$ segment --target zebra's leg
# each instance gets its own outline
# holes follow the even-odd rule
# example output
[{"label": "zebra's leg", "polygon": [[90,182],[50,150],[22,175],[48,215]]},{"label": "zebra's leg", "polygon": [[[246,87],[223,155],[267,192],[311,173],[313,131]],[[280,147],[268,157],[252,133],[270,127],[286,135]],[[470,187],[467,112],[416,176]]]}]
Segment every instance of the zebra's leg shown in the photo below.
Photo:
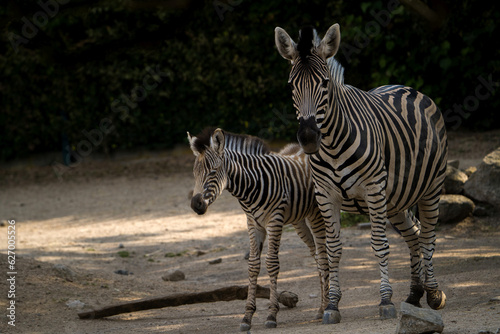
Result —
[{"label": "zebra's leg", "polygon": [[253,315],[256,310],[256,297],[257,281],[260,270],[261,260],[260,260],[262,248],[266,237],[266,231],[257,227],[257,224],[252,219],[248,219],[247,222],[250,241],[250,255],[248,261],[248,272],[249,280],[248,293],[244,317],[240,325],[240,331],[248,331],[251,327],[251,323]]},{"label": "zebra's leg", "polygon": [[270,298],[269,311],[265,326],[268,328],[277,328],[277,322],[276,317],[279,310],[279,296],[277,290],[277,280],[280,268],[279,263],[279,251],[281,236],[282,235],[283,221],[282,216],[277,219],[273,219],[267,226],[268,242],[268,250],[266,258],[266,266],[270,280]]},{"label": "zebra's leg", "polygon": [[329,267],[327,254],[326,247],[326,236],[325,225],[322,214],[318,210],[315,217],[310,220],[310,224],[314,239],[316,247],[316,260],[320,278],[321,284],[321,290],[322,302],[317,315],[317,319],[321,319],[329,303]]},{"label": "zebra's leg", "polygon": [[381,301],[379,305],[379,313],[381,319],[388,319],[396,317],[396,310],[394,305],[391,300],[393,291],[389,281],[388,261],[389,259],[389,245],[386,233],[386,226],[388,221],[387,216],[387,212],[385,188],[385,182],[373,184],[373,188],[367,189],[369,191],[366,200],[369,206],[369,213],[371,224],[371,245],[374,252],[379,261],[379,266],[381,278],[380,293],[381,297]]},{"label": "zebra's leg", "polygon": [[313,256],[317,265],[320,281],[320,290],[322,301],[315,319],[320,319],[323,317],[323,313],[328,303],[328,260],[326,255],[325,240],[325,229],[322,217],[319,210],[315,210],[315,215],[307,219],[307,225],[305,220],[296,223],[296,230],[298,234],[310,250],[311,256]]},{"label": "zebra's leg", "polygon": [[269,297],[269,312],[265,324],[267,328],[276,328],[277,324],[276,317],[280,308],[278,298],[279,300],[278,289],[278,276],[280,269],[279,255],[278,255],[280,246],[281,236],[283,229],[283,217],[279,214],[278,217],[272,220],[267,225],[267,233],[268,239],[267,246],[268,244],[266,259],[266,266],[270,282],[271,283]]},{"label": "zebra's leg", "polygon": [[418,221],[411,211],[405,210],[404,212],[400,212],[395,216],[389,219],[392,225],[400,232],[406,243],[410,251],[411,278],[410,293],[406,301],[406,302],[418,307],[421,307],[420,300],[424,293],[422,274],[422,259],[419,241],[420,225]]},{"label": "zebra's leg", "polygon": [[443,291],[439,290],[437,281],[434,275],[434,271],[432,259],[435,248],[436,235],[435,230],[439,214],[439,202],[441,190],[439,186],[434,193],[429,196],[427,196],[418,202],[419,216],[421,223],[421,231],[419,239],[421,248],[423,255],[423,262],[425,266],[425,277],[424,288],[427,294],[427,304],[434,309],[441,309],[445,307],[446,301],[446,296]]},{"label": "zebra's leg", "polygon": [[339,323],[341,319],[338,304],[342,296],[338,276],[340,259],[342,254],[342,244],[340,238],[340,201],[334,201],[335,204],[329,203],[321,204],[321,200],[326,198],[317,194],[316,197],[325,224],[326,244],[326,249],[329,268],[328,304],[325,309],[322,322],[324,324],[332,324]]}]

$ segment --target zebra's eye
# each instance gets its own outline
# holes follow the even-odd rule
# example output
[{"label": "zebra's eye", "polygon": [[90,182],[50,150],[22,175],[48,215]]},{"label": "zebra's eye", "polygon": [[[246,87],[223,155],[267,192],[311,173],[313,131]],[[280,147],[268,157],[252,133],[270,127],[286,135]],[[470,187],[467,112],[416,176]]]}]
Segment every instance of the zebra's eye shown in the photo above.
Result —
[{"label": "zebra's eye", "polygon": [[330,79],[327,78],[323,79],[321,86],[324,88],[327,88],[328,86],[329,80]]}]

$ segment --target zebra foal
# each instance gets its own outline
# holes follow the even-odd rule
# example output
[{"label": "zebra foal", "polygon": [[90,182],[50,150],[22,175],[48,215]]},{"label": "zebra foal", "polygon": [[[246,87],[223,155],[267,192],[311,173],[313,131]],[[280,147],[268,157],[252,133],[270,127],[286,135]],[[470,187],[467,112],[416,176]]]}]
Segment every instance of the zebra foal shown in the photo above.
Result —
[{"label": "zebra foal", "polygon": [[278,254],[283,225],[292,224],[300,237],[309,248],[311,255],[316,258],[322,284],[322,304],[318,313],[321,316],[327,303],[327,263],[324,237],[325,235],[323,219],[315,202],[314,191],[307,158],[298,144],[289,144],[280,153],[272,153],[265,143],[256,137],[234,134],[218,129],[207,129],[195,137],[187,133],[190,146],[196,158],[193,170],[195,182],[191,206],[197,214],[204,214],[208,208],[226,188],[237,199],[247,218],[247,224],[250,241],[250,256],[248,262],[249,283],[245,314],[240,326],[242,332],[250,329],[253,315],[256,309],[255,297],[258,277],[261,263],[260,258],[263,245],[267,234],[268,244],[266,264],[270,279],[270,303],[268,316],[265,324],[269,329],[277,326],[276,318],[279,307],[277,289],[277,279],[279,271],[279,263]]},{"label": "zebra foal", "polygon": [[[341,204],[346,201],[364,201],[367,205],[372,227],[371,234],[371,245],[378,260],[381,278],[380,293],[381,297],[380,310],[381,318],[396,316],[395,308],[391,300],[392,290],[389,280],[388,266],[389,246],[386,234],[386,223],[389,221],[399,228],[410,250],[411,268],[411,279],[410,292],[407,302],[420,306],[419,301],[426,291],[428,305],[437,310],[445,306],[446,296],[438,287],[434,274],[432,259],[436,241],[435,228],[438,217],[438,205],[445,174],[447,155],[447,139],[443,118],[438,108],[430,98],[409,87],[393,85],[379,87],[366,92],[343,83],[343,67],[333,59],[340,45],[340,29],[338,24],[333,24],[321,40],[312,27],[301,29],[297,45],[282,28],[275,28],[275,41],[279,53],[292,64],[288,82],[292,89],[293,101],[299,123],[298,140],[305,152],[309,154],[317,202],[326,224],[326,244],[330,269],[329,286],[330,301],[323,316],[323,323],[335,323],[341,321],[338,306],[341,294],[338,278],[338,270],[342,247],[340,240],[340,214]],[[418,205],[419,222],[407,209]]]}]

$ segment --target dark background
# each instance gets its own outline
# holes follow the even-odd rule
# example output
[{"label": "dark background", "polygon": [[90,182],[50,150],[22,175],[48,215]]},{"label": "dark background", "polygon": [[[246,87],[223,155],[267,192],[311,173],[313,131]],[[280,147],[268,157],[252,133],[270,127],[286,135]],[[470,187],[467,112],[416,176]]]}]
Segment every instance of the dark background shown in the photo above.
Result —
[{"label": "dark background", "polygon": [[294,140],[297,126],[287,83],[290,65],[278,53],[274,45],[274,27],[281,26],[296,40],[301,26],[312,23],[322,35],[334,22],[341,24],[342,46],[336,57],[345,67],[345,82],[366,90],[388,83],[409,85],[432,97],[443,112],[449,130],[486,130],[500,127],[497,114],[500,102],[494,93],[498,88],[493,82],[500,82],[499,20],[500,14],[498,2],[437,0],[402,2],[388,1],[265,1],[231,0],[210,1],[154,0],[101,1],[97,0],[53,0],[27,1],[5,0],[0,9],[1,32],[0,55],[0,160],[7,161],[37,153],[64,151],[67,163],[74,163],[76,153],[83,157],[95,152],[110,154],[117,150],[138,149],[165,149],[186,141],[186,130],[195,134],[207,125],[219,126],[229,131],[253,134],[269,140]]}]

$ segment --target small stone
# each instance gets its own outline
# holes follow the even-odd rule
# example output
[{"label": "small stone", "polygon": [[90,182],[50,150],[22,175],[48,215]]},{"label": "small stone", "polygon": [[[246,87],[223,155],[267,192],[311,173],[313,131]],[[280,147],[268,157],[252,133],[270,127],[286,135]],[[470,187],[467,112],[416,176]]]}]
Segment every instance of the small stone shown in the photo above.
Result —
[{"label": "small stone", "polygon": [[85,305],[84,303],[79,300],[69,300],[66,304],[69,308],[74,309],[82,309]]},{"label": "small stone", "polygon": [[208,262],[208,263],[212,265],[214,264],[218,264],[222,262],[222,258],[218,258],[213,260],[212,260]]},{"label": "small stone", "polygon": [[432,333],[436,332],[442,333],[444,326],[441,315],[436,310],[419,308],[407,303],[403,302],[402,301],[400,311],[400,316],[396,331],[396,334],[409,334]]},{"label": "small stone", "polygon": [[365,222],[361,223],[358,223],[357,225],[358,229],[371,229],[371,222]]},{"label": "small stone", "polygon": [[477,167],[476,166],[472,166],[470,167],[469,167],[464,171],[467,176],[469,177],[474,173],[477,171]]},{"label": "small stone", "polygon": [[7,225],[5,220],[1,220],[3,221],[0,221],[0,227],[3,227]]},{"label": "small stone", "polygon": [[172,281],[172,282],[176,281],[180,281],[185,279],[185,273],[179,270],[171,270],[161,277],[165,281]]},{"label": "small stone", "polygon": [[53,266],[54,273],[55,271],[56,276],[60,277],[68,281],[73,282],[76,276],[76,274],[72,269],[65,265],[61,264],[57,264]]},{"label": "small stone", "polygon": [[195,250],[194,255],[197,256],[202,256],[206,254],[208,252],[200,250]]},{"label": "small stone", "polygon": [[128,271],[129,270],[120,270],[122,269],[114,271],[115,274],[124,275],[133,275],[133,273]]},{"label": "small stone", "polygon": [[123,249],[124,247],[124,246],[121,242],[118,247],[119,249]]},{"label": "small stone", "polygon": [[250,251],[247,251],[245,254],[244,258],[245,260],[249,260],[250,255]]},{"label": "small stone", "polygon": [[492,297],[489,301],[491,303],[500,302],[500,296],[494,296],[496,297]]}]

